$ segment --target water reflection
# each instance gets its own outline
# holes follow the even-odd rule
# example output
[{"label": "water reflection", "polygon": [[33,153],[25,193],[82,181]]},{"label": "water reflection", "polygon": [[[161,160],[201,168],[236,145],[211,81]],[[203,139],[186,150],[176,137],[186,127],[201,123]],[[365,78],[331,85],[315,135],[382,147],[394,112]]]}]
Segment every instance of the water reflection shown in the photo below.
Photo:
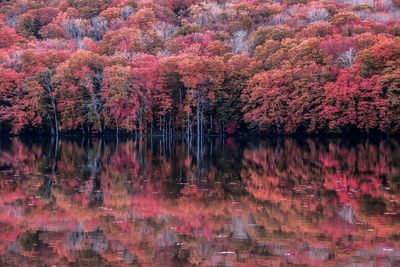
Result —
[{"label": "water reflection", "polygon": [[361,140],[353,142],[338,139],[324,140],[306,140],[282,139],[250,141],[227,139],[207,139],[201,143],[170,139],[136,140],[78,140],[25,141],[18,139],[2,139],[0,146],[0,266],[54,265],[59,266],[122,266],[126,265],[157,266],[203,265],[214,266],[307,264],[311,265],[392,266],[400,264],[400,144],[394,140]]}]

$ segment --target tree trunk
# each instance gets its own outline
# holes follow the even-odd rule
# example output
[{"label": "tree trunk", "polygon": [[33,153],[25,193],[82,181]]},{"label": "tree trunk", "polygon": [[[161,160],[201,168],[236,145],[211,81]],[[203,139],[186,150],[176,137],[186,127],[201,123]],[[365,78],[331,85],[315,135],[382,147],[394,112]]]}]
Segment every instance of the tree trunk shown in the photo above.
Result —
[{"label": "tree trunk", "polygon": [[210,131],[212,134],[213,126],[213,121],[211,113],[210,115]]},{"label": "tree trunk", "polygon": [[188,115],[187,124],[187,136],[189,136],[190,132],[190,119]]},{"label": "tree trunk", "polygon": [[201,122],[200,127],[201,131],[201,135],[202,137],[204,132],[203,129],[204,115],[203,108],[203,104],[201,107],[201,113],[200,124]]},{"label": "tree trunk", "polygon": [[99,114],[96,114],[97,119],[98,121],[100,132],[101,135],[102,133],[102,127],[101,120]]},{"label": "tree trunk", "polygon": [[200,137],[200,105],[198,102],[197,107],[196,113],[197,125],[197,136]]},{"label": "tree trunk", "polygon": [[169,118],[169,122],[168,129],[169,135],[172,135],[172,131],[171,122],[172,119],[170,114]]},{"label": "tree trunk", "polygon": [[151,123],[151,131],[150,136],[153,136],[153,118],[152,116]]},{"label": "tree trunk", "polygon": [[53,112],[54,123],[55,127],[55,135],[58,136],[59,132],[58,124],[57,113],[56,102],[54,97],[52,94],[53,90],[52,79],[52,75],[51,71],[47,71],[44,73],[43,80],[43,86],[47,92],[50,99]]},{"label": "tree trunk", "polygon": [[58,136],[59,132],[58,126],[58,122],[56,108],[55,101],[53,97],[51,97],[51,102],[53,110],[53,114],[55,127],[55,135]]},{"label": "tree trunk", "polygon": [[54,114],[55,126],[55,133],[58,138],[59,132],[58,125],[58,121],[56,113]]}]

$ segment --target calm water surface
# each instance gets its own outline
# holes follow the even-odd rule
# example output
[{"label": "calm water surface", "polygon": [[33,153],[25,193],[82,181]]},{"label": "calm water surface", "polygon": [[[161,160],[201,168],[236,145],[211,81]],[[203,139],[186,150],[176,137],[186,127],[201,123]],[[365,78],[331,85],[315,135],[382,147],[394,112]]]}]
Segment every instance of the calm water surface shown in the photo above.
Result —
[{"label": "calm water surface", "polygon": [[311,265],[316,266],[400,266],[400,142],[393,140],[360,140],[352,142],[341,139],[315,140],[274,139],[266,140],[205,139],[203,144],[191,143],[173,139],[135,140],[101,140],[97,139],[38,141],[2,138],[0,142],[0,266],[265,266]]}]

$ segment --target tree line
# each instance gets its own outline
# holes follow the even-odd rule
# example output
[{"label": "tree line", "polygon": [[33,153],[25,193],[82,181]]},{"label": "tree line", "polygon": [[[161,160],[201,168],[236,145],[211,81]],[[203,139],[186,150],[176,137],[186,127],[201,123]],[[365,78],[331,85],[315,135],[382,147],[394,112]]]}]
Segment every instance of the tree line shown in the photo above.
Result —
[{"label": "tree line", "polygon": [[15,134],[26,132],[101,134],[105,132],[194,136],[252,131],[262,133],[288,134],[297,133],[319,133],[378,132],[394,134],[400,132],[400,3],[390,0],[377,2],[363,0],[317,1],[292,0],[276,1],[242,1],[116,0],[18,1],[0,2],[0,131]]}]

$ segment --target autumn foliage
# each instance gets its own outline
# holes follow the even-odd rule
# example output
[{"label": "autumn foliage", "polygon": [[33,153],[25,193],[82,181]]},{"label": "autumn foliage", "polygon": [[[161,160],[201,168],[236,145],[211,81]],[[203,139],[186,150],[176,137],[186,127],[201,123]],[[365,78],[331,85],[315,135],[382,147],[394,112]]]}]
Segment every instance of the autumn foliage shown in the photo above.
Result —
[{"label": "autumn foliage", "polygon": [[264,1],[126,0],[11,1],[0,1],[0,132],[17,134],[27,132],[99,134],[107,132],[172,135],[177,134],[194,135],[232,133],[249,130],[262,133],[290,134],[295,133],[322,133],[377,132],[395,134],[400,132],[400,95],[399,91],[400,47],[400,4],[395,0],[375,1],[360,0],[320,1]]}]

